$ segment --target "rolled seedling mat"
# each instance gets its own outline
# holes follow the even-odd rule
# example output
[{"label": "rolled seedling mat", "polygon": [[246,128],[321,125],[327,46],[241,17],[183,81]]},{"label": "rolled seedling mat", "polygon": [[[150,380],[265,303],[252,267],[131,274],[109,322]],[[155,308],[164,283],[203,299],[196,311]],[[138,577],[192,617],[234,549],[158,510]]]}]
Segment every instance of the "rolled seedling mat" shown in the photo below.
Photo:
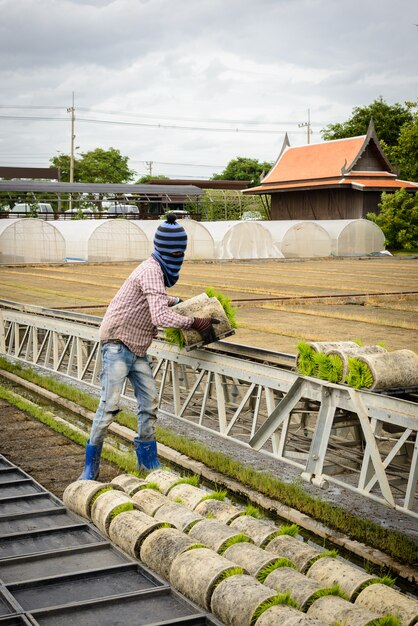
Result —
[{"label": "rolled seedling mat", "polygon": [[143,489],[135,493],[132,497],[132,499],[139,509],[148,515],[153,517],[158,509],[165,504],[169,502],[169,500],[166,496],[159,492],[154,489],[149,488],[147,489]]},{"label": "rolled seedling mat", "polygon": [[[220,322],[213,326],[214,331],[217,338],[221,338],[234,332],[222,305],[216,297],[209,297],[205,294],[201,294],[193,298],[189,299],[172,307],[176,312],[189,317],[208,318],[214,318]],[[199,332],[193,329],[182,329],[182,334],[184,338],[185,348],[201,344],[203,345],[202,337]]]},{"label": "rolled seedling mat", "polygon": [[326,352],[326,356],[333,356],[338,358],[341,365],[341,376],[338,380],[332,382],[339,382],[343,380],[347,376],[348,372],[348,358],[378,353],[384,353],[388,351],[384,348],[377,345],[368,345],[364,346],[358,346],[355,348],[348,348],[343,350],[334,348]]},{"label": "rolled seedling mat", "polygon": [[215,520],[209,519],[204,519],[198,522],[189,530],[189,536],[193,538],[197,541],[207,546],[216,552],[222,554],[232,543],[243,542],[252,542],[249,537],[234,529]]},{"label": "rolled seedling mat", "polygon": [[378,578],[369,574],[365,570],[354,566],[344,561],[331,557],[324,557],[314,562],[307,572],[307,576],[321,584],[324,587],[329,587],[337,585],[345,592],[350,600],[353,600],[362,587],[377,582]]},{"label": "rolled seedling mat", "polygon": [[130,474],[122,474],[112,479],[111,484],[119,486],[127,495],[131,496],[135,494],[139,490],[143,488],[147,485],[146,481],[139,478]]},{"label": "rolled seedling mat", "polygon": [[286,605],[275,605],[264,611],[256,623],[256,626],[324,626],[323,622],[304,614],[297,609]]},{"label": "rolled seedling mat", "polygon": [[328,595],[318,598],[309,608],[307,612],[308,616],[313,617],[319,620],[324,624],[328,624],[341,623],[345,626],[364,626],[375,625],[375,620],[379,618],[379,614],[363,607],[359,607],[349,601],[337,596]]},{"label": "rolled seedling mat", "polygon": [[249,536],[257,546],[263,547],[271,541],[280,531],[277,527],[272,524],[248,515],[241,515],[231,522],[230,526],[235,529]]},{"label": "rolled seedling mat", "polygon": [[105,492],[96,499],[93,504],[91,510],[91,519],[93,523],[104,535],[108,536],[109,527],[111,522],[117,514],[125,510],[133,510],[135,507],[133,500],[122,491],[111,490]]},{"label": "rolled seedling mat", "polygon": [[377,583],[363,589],[355,600],[355,605],[363,607],[375,612],[380,616],[389,614],[397,616],[401,622],[401,626],[411,626],[418,623],[418,600],[408,596],[392,588],[380,583]]},{"label": "rolled seedling mat", "polygon": [[175,558],[184,551],[191,549],[198,544],[192,539],[177,529],[173,528],[159,528],[147,536],[143,542],[140,549],[140,560],[145,563],[148,567],[168,581],[170,580],[170,572],[171,566]]},{"label": "rolled seedling mat", "polygon": [[180,553],[172,562],[169,581],[178,591],[206,610],[210,610],[210,606],[212,595],[218,583],[226,576],[230,573],[237,571],[242,572],[241,568],[237,568],[235,564],[226,559],[209,548],[197,548],[187,550]]},{"label": "rolled seedling mat", "polygon": [[359,361],[367,366],[366,384],[361,385],[372,390],[380,390],[414,387],[418,387],[418,356],[414,351],[404,349],[391,352],[379,353],[367,355],[361,355],[354,357],[354,363],[349,360],[349,373],[347,377],[347,383],[352,386],[357,386],[355,383],[355,361]]},{"label": "rolled seedling mat", "polygon": [[158,521],[142,512],[137,510],[130,510],[119,514],[111,521],[108,532],[109,539],[125,552],[135,558],[140,559],[140,549],[143,542],[148,535],[161,527],[163,523]]},{"label": "rolled seedling mat", "polygon": [[231,545],[223,554],[224,557],[242,567],[251,575],[257,578],[258,575],[267,567],[273,565],[278,562],[279,558],[272,554],[267,552],[258,546],[247,542],[241,542]]},{"label": "rolled seedling mat", "polygon": [[91,504],[97,494],[103,490],[121,490],[120,486],[110,483],[104,483],[92,480],[77,480],[77,481],[70,483],[66,488],[63,494],[63,501],[66,507],[74,512],[91,521]]},{"label": "rolled seedling mat", "polygon": [[173,502],[170,502],[165,504],[156,511],[154,516],[156,520],[170,523],[175,527],[183,532],[188,533],[189,531],[196,522],[205,518],[181,504]]},{"label": "rolled seedling mat", "polygon": [[304,574],[290,567],[281,567],[272,571],[265,579],[264,585],[272,588],[279,593],[284,593],[289,592],[291,596],[298,604],[301,610],[306,610],[307,606],[311,603],[317,593],[325,588],[316,581],[309,578]]},{"label": "rolled seedling mat", "polygon": [[162,494],[166,495],[171,488],[180,481],[179,475],[164,469],[158,469],[149,473],[145,479],[147,483],[152,483],[157,485]]},{"label": "rolled seedling mat", "polygon": [[296,364],[298,372],[303,375],[310,376],[315,376],[317,371],[318,364],[315,360],[315,354],[320,352],[325,353],[332,349],[342,350],[350,348],[354,348],[359,345],[354,342],[348,341],[346,342],[303,342],[305,346],[305,350],[303,352],[299,347],[299,351],[297,355]]},{"label": "rolled seedling mat", "polygon": [[208,492],[188,483],[181,483],[173,486],[168,492],[167,496],[170,500],[179,502],[185,506],[192,510],[201,502],[203,498],[207,498]]},{"label": "rolled seedling mat", "polygon": [[257,581],[254,577],[244,574],[239,575],[230,576],[217,585],[213,593],[211,603],[211,611],[221,622],[227,626],[251,626],[254,622],[254,615],[257,610],[263,603],[275,597],[277,594],[273,591]]},{"label": "rolled seedling mat", "polygon": [[304,573],[324,552],[319,549],[289,535],[284,534],[276,537],[265,546],[265,550],[272,552],[281,557],[289,559],[296,567],[300,572]]},{"label": "rolled seedling mat", "polygon": [[236,518],[243,514],[240,510],[232,504],[228,502],[211,498],[207,498],[199,503],[194,509],[195,512],[205,517],[209,516],[224,524],[229,524]]}]

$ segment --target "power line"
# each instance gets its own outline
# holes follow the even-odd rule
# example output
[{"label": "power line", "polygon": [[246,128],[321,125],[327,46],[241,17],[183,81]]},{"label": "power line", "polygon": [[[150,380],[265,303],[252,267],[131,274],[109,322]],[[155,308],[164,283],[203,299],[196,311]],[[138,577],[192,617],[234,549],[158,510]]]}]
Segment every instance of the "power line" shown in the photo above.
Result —
[{"label": "power line", "polygon": [[[85,122],[97,124],[128,126],[132,126],[178,130],[186,130],[223,133],[222,132],[230,133],[261,134],[274,134],[285,133],[287,130],[271,129],[260,130],[231,128],[215,128],[196,126],[184,126],[164,124],[158,123],[154,124],[137,122],[132,122],[117,120],[101,120],[93,118],[83,118],[77,117],[77,122]],[[42,116],[22,116],[0,115],[0,119],[19,120],[44,121],[55,121],[68,123],[68,119]],[[302,133],[303,131],[293,130],[292,133]]]},{"label": "power line", "polygon": [[[123,111],[116,111],[92,109],[89,107],[81,107],[77,106],[77,111],[89,111],[101,115],[115,115],[131,117],[142,119],[155,119],[183,121],[209,123],[224,123],[233,124],[256,125],[264,125],[268,124],[272,125],[281,124],[298,124],[298,121],[292,120],[271,120],[267,121],[257,120],[243,120],[235,119],[213,118],[198,118],[179,116],[169,116],[145,114],[134,114]],[[0,105],[0,109],[48,109],[65,111],[68,106],[58,106],[16,105]],[[317,123],[318,127],[323,124]]]}]

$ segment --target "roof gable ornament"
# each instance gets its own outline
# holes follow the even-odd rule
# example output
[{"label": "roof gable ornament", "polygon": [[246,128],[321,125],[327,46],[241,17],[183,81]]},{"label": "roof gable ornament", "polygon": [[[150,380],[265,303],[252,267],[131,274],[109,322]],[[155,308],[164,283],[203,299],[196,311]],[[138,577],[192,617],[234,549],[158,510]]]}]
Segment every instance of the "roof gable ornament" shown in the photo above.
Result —
[{"label": "roof gable ornament", "polygon": [[283,154],[287,148],[290,148],[290,143],[289,138],[287,132],[286,132],[284,137],[282,146],[279,154],[275,162],[269,171],[264,175],[264,172],[260,177],[260,183],[262,183],[264,179],[268,177],[270,173],[274,170],[277,164],[281,158]]},{"label": "roof gable ornament", "polygon": [[346,167],[347,163],[345,162],[343,166],[341,171],[342,175],[344,175],[353,169],[360,159],[364,154],[371,142],[373,142],[381,159],[383,161],[387,171],[391,173],[396,173],[393,167],[387,158],[382,149],[379,142],[375,129],[373,117],[371,117],[370,120],[368,130],[361,148],[348,168]]}]

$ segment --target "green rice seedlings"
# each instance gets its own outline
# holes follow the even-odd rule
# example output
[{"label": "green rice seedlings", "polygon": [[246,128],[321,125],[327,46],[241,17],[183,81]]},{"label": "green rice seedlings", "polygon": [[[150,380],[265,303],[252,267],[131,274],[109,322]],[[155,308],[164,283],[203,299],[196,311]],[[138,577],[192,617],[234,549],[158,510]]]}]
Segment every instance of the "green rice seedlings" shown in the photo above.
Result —
[{"label": "green rice seedlings", "polygon": [[290,525],[285,525],[279,528],[276,535],[274,536],[284,535],[288,535],[294,537],[295,537],[299,534],[300,530],[299,526],[296,524],[292,524]]},{"label": "green rice seedlings", "polygon": [[156,482],[148,482],[147,484],[142,486],[143,489],[152,489],[161,493],[161,490],[159,486]]},{"label": "green rice seedlings", "polygon": [[133,503],[129,502],[125,502],[116,507],[111,511],[110,515],[110,519],[112,520],[118,515],[123,512],[128,511],[134,510],[134,508]]},{"label": "green rice seedlings", "polygon": [[206,500],[212,499],[222,501],[224,501],[227,495],[227,490],[222,490],[224,491],[215,491],[203,497],[201,501],[202,502]]},{"label": "green rice seedlings", "polygon": [[195,549],[207,548],[207,546],[203,544],[199,543],[195,543],[191,545],[186,547],[184,550],[184,552],[186,552]]},{"label": "green rice seedlings", "polygon": [[305,611],[317,600],[322,597],[327,596],[337,596],[349,601],[347,594],[343,591],[339,585],[333,585],[333,586],[316,591],[311,597],[304,608]]},{"label": "green rice seedlings", "polygon": [[183,349],[185,345],[185,339],[181,328],[165,328],[164,330],[165,340],[169,343],[177,346],[181,349]]},{"label": "green rice seedlings", "polygon": [[368,626],[402,626],[402,622],[400,621],[398,617],[391,615],[387,615],[377,618],[377,619],[370,622]]},{"label": "green rice seedlings", "polygon": [[348,385],[357,389],[366,388],[371,388],[374,382],[373,376],[368,365],[360,359],[348,357],[348,373],[346,377],[346,381]]},{"label": "green rice seedlings", "polygon": [[107,486],[97,492],[92,498],[90,502],[90,509],[98,498],[105,493],[105,492],[114,490],[113,487],[109,486]]},{"label": "green rice seedlings", "polygon": [[[219,577],[216,581],[214,586],[215,588],[221,583],[228,578],[233,576],[245,574],[245,570],[241,567],[237,566],[236,567],[232,567],[225,571],[221,573]],[[192,547],[191,547],[187,549],[192,549]]]},{"label": "green rice seedlings", "polygon": [[248,504],[244,512],[244,515],[253,517],[257,519],[260,519],[264,517],[260,510],[256,507],[251,504]]},{"label": "green rice seedlings", "polygon": [[256,623],[260,617],[265,611],[273,606],[282,605],[286,605],[298,609],[298,604],[291,596],[289,592],[287,592],[283,594],[278,594],[272,598],[271,598],[260,604],[254,612],[251,618],[251,626],[255,626]]},{"label": "green rice seedlings", "polygon": [[271,573],[277,569],[284,567],[289,567],[295,569],[297,569],[294,563],[288,559],[284,557],[277,558],[277,560],[263,568],[257,575],[256,577],[259,582],[263,584],[270,573]]},{"label": "green rice seedlings", "polygon": [[302,375],[308,376],[312,376],[316,374],[317,363],[315,359],[316,351],[304,341],[302,341],[297,344],[298,354],[297,364],[298,372]]},{"label": "green rice seedlings", "polygon": [[324,380],[329,380],[330,367],[329,362],[329,356],[321,352],[319,352],[314,355],[314,360],[316,364],[316,376]]},{"label": "green rice seedlings", "polygon": [[334,383],[340,383],[343,379],[343,364],[340,356],[336,354],[328,354],[327,371],[327,381]]},{"label": "green rice seedlings", "polygon": [[189,484],[195,487],[199,487],[200,481],[200,479],[198,475],[192,475],[192,476],[179,479],[178,481],[174,483],[173,487],[182,484]]},{"label": "green rice seedlings", "polygon": [[219,554],[223,554],[229,547],[238,543],[243,543],[245,542],[252,543],[252,540],[246,535],[242,533],[238,533],[238,534],[231,537],[226,540],[221,547],[219,551]]},{"label": "green rice seedlings", "polygon": [[235,307],[233,306],[231,301],[229,297],[217,291],[213,287],[208,287],[205,292],[209,298],[216,297],[222,306],[230,324],[232,328],[237,328],[236,315]]}]

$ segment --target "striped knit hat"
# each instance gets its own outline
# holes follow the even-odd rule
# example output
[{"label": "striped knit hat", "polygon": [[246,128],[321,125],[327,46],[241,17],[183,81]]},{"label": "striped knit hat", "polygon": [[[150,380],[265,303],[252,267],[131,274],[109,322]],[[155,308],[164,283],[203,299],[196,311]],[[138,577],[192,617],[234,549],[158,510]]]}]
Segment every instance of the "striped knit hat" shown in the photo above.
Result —
[{"label": "striped knit hat", "polygon": [[[154,251],[151,255],[159,262],[164,274],[164,280],[166,287],[172,287],[177,281],[179,277],[179,273],[184,259],[184,255],[187,245],[187,234],[183,227],[177,223],[175,214],[169,212],[166,216],[166,221],[161,224],[157,229],[154,238]],[[173,252],[182,254],[177,256],[172,255]]]}]

